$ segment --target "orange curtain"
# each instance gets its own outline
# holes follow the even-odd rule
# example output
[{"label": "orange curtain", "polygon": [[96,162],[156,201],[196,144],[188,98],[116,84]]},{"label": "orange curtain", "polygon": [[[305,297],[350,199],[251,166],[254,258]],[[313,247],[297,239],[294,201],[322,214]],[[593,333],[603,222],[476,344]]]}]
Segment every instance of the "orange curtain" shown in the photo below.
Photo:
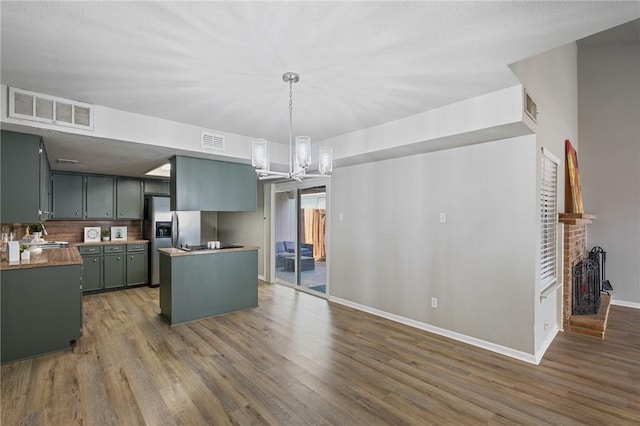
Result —
[{"label": "orange curtain", "polygon": [[326,228],[326,218],[325,209],[313,209],[305,208],[302,212],[303,219],[302,238],[301,237],[302,243],[313,244],[313,248],[314,258],[317,260],[324,260],[326,257],[325,236]]}]

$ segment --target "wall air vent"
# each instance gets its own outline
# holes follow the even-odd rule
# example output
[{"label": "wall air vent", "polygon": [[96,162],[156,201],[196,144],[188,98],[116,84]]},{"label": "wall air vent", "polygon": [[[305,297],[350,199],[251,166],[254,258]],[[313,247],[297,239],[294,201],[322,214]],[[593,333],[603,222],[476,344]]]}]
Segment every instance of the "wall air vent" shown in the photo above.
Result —
[{"label": "wall air vent", "polygon": [[530,96],[526,90],[524,92],[524,110],[527,115],[532,119],[534,123],[537,123],[537,116],[538,114],[537,105]]},{"label": "wall air vent", "polygon": [[225,136],[208,132],[203,131],[201,137],[201,144],[203,148],[220,151],[225,151]]},{"label": "wall air vent", "polygon": [[93,105],[25,90],[9,87],[9,103],[8,116],[13,118],[29,120],[45,123],[88,130],[93,130]]}]

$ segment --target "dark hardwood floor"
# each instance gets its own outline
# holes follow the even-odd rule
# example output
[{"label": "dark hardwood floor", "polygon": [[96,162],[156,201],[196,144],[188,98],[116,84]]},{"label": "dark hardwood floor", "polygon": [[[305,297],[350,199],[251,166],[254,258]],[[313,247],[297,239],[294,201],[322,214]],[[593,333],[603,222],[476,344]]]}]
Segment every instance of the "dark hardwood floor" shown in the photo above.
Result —
[{"label": "dark hardwood floor", "polygon": [[145,287],[84,297],[85,333],[72,352],[57,353],[1,367],[1,425],[123,425],[278,424],[282,425],[471,424],[571,424],[640,425],[640,310],[612,306],[606,340],[560,333],[538,367],[357,311],[281,286],[260,284],[260,307],[171,328],[158,317],[158,290]]}]

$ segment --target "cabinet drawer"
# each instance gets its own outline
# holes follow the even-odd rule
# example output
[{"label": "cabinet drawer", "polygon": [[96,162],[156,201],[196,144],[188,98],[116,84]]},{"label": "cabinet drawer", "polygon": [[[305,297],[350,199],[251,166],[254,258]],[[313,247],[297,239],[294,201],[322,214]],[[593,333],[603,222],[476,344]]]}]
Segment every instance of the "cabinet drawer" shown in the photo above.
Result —
[{"label": "cabinet drawer", "polygon": [[145,243],[142,243],[138,244],[127,244],[127,252],[135,252],[146,251],[147,247],[147,244]]},{"label": "cabinet drawer", "polygon": [[78,248],[79,252],[81,255],[92,254],[102,254],[102,246],[79,246]]},{"label": "cabinet drawer", "polygon": [[116,253],[120,253],[124,252],[124,245],[107,245],[103,247],[103,249],[105,254]]}]

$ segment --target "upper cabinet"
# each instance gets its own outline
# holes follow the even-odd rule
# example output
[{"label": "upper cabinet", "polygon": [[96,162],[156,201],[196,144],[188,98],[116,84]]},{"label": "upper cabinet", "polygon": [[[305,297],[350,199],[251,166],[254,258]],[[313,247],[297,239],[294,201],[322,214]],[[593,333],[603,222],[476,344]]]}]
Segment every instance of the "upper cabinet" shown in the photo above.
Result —
[{"label": "upper cabinet", "polygon": [[115,190],[114,186],[115,180],[112,176],[87,176],[85,181],[86,187],[86,219],[100,219],[113,220],[114,218]]},{"label": "upper cabinet", "polygon": [[118,177],[116,180],[116,219],[140,219],[142,216],[143,201],[142,194],[142,181],[137,179],[125,178]]},{"label": "upper cabinet", "polygon": [[178,156],[173,156],[171,160],[171,193],[170,204],[171,210],[178,211],[255,211],[257,207],[257,177],[254,169],[250,165]]},{"label": "upper cabinet", "polygon": [[158,180],[146,179],[144,182],[144,194],[157,195],[163,195],[170,196],[170,185],[169,181]]},{"label": "upper cabinet", "polygon": [[17,223],[40,222],[46,220],[50,211],[49,204],[49,186],[45,183],[48,179],[49,166],[42,140],[40,136],[6,131],[2,131],[0,137],[1,175],[1,202],[0,219],[2,223]]},{"label": "upper cabinet", "polygon": [[52,218],[57,219],[84,219],[84,176],[79,174],[57,173],[53,173],[52,178],[53,186],[52,190],[53,208],[53,214]]},{"label": "upper cabinet", "polygon": [[63,173],[53,172],[53,219],[80,219],[103,220],[134,219],[141,219],[143,203],[142,180],[131,178],[97,175],[88,175],[69,173]]}]

